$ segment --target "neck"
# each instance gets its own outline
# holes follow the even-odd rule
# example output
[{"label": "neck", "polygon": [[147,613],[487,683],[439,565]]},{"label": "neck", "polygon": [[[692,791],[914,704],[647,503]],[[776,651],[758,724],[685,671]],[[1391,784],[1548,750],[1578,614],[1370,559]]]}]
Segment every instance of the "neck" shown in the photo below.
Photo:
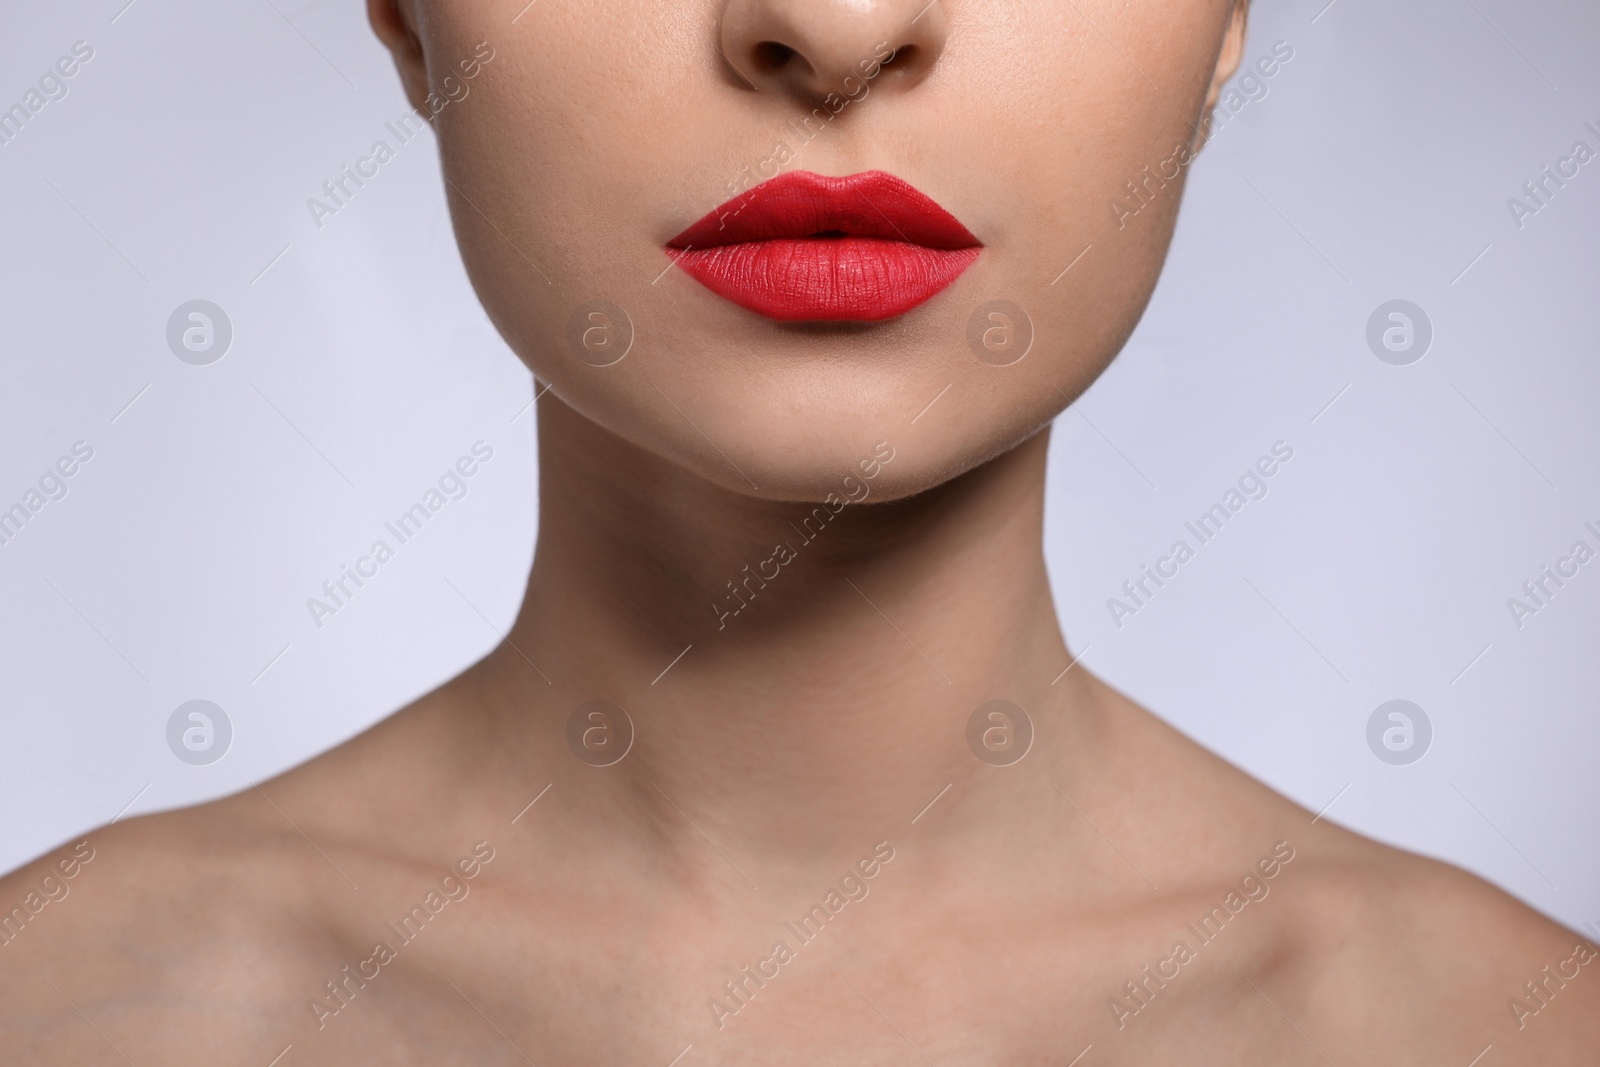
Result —
[{"label": "neck", "polygon": [[[966,746],[967,717],[983,702],[1002,697],[1038,713],[1084,699],[1082,671],[1051,685],[1068,660],[1055,618],[1040,544],[1047,431],[955,480],[905,500],[830,506],[761,500],[724,490],[601,429],[552,398],[543,401],[539,425],[540,531],[526,599],[508,641],[478,672],[513,731],[535,738],[553,767],[591,789],[603,781],[634,815],[666,818],[674,805],[713,840],[734,845],[754,863],[872,841],[906,822],[945,784],[984,770]],[[622,706],[632,721],[635,739],[625,758],[602,771],[582,766],[560,742],[572,709],[597,697]]]}]

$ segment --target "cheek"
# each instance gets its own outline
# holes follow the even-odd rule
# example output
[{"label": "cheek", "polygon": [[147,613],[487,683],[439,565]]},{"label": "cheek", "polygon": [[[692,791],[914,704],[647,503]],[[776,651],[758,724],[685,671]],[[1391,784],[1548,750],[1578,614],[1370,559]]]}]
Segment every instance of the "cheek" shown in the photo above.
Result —
[{"label": "cheek", "polygon": [[[937,106],[940,150],[951,160],[978,162],[958,169],[965,203],[975,204],[993,269],[970,303],[992,297],[1009,298],[1028,312],[1036,334],[1035,348],[1005,383],[990,374],[983,386],[1000,391],[984,416],[992,426],[1004,425],[1005,409],[1026,410],[1020,399],[1038,388],[1075,397],[1102,372],[1134,329],[1155,286],[1171,239],[1188,168],[1169,161],[1187,157],[1224,20],[1224,3],[1175,3],[1146,11],[1098,1],[1071,6],[1027,5],[999,37],[953,51],[946,74],[954,88]],[[952,14],[954,39],[983,13]],[[991,57],[1010,53],[1017,61],[998,66]]]},{"label": "cheek", "polygon": [[[652,284],[668,262],[660,247],[675,231],[662,229],[674,205],[697,205],[702,213],[722,198],[706,199],[708,165],[698,141],[692,101],[714,91],[699,45],[684,36],[684,27],[659,9],[624,0],[612,19],[574,18],[547,5],[535,5],[520,18],[517,36],[495,41],[499,29],[478,28],[468,13],[449,12],[430,47],[470,54],[470,42],[485,37],[496,45],[496,57],[474,81],[472,95],[443,114],[439,130],[452,214],[466,264],[480,296],[516,351],[544,378],[560,380],[571,367],[562,337],[571,314],[584,303],[603,299],[626,310],[635,323],[651,320],[650,308],[668,289]],[[771,155],[768,143],[749,161],[753,167]]]}]

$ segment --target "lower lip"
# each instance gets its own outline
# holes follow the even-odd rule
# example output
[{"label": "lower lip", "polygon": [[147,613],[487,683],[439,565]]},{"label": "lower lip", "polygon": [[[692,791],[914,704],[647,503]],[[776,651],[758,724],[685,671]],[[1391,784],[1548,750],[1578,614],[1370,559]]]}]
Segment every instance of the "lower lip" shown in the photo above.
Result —
[{"label": "lower lip", "polygon": [[880,321],[904,314],[950,286],[978,257],[981,248],[936,249],[898,240],[848,236],[835,238],[785,238],[743,242],[698,250],[668,248],[667,253],[686,273],[717,294],[753,312],[781,321]]}]

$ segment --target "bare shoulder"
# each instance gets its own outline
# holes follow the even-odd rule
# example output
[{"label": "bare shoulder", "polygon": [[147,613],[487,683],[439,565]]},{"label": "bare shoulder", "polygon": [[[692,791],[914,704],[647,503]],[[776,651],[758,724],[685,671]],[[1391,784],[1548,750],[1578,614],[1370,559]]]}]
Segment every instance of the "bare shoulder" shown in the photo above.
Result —
[{"label": "bare shoulder", "polygon": [[[1185,867],[1209,878],[1231,876],[1234,904],[1252,908],[1250,890],[1271,898],[1260,905],[1262,919],[1241,925],[1251,950],[1236,957],[1236,994],[1258,1011],[1340,1063],[1340,1052],[1393,1064],[1470,1063],[1492,1044],[1495,1065],[1587,1063],[1600,1051],[1600,951],[1592,940],[1549,919],[1478,876],[1446,863],[1390,847],[1332,824],[1203,749],[1136,705],[1120,699],[1119,750],[1137,754],[1128,771],[1166,784],[1150,853],[1185,857]],[[1270,846],[1284,850],[1240,885],[1241,860]],[[1185,845],[1205,841],[1204,854]]]},{"label": "bare shoulder", "polygon": [[320,934],[306,921],[306,862],[289,833],[272,826],[246,794],[194,808],[135,819],[98,829],[54,850],[0,880],[0,1061],[98,1062],[111,1046],[152,1047],[152,1030],[185,1031],[204,1042],[206,1034],[227,1032],[229,1042],[246,1042],[269,1023],[261,1010]]},{"label": "bare shoulder", "polygon": [[1565,1063],[1600,1050],[1600,954],[1591,940],[1553,921],[1479,877],[1451,865],[1391,848],[1336,829],[1332,847],[1308,850],[1277,970],[1270,978],[1312,1018],[1337,1031],[1366,1033],[1373,1046],[1440,1054],[1442,1042],[1467,1063],[1492,1044],[1498,1063]]},{"label": "bare shoulder", "polygon": [[[305,1008],[347,961],[370,951],[374,914],[398,914],[464,855],[470,870],[473,836],[457,820],[479,824],[477,800],[441,785],[458,767],[438,768],[453,758],[447,742],[436,739],[438,717],[407,709],[341,746],[271,780],[216,801],[103,826],[52,851],[0,880],[0,1062],[122,1062],[270,1062],[313,1016]],[[387,1062],[406,1060],[397,1050]]]}]

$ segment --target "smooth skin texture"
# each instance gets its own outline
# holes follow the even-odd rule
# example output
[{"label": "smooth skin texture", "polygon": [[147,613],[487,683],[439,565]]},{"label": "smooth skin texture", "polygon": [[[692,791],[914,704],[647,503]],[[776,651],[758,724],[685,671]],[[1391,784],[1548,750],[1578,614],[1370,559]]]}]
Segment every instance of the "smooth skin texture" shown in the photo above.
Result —
[{"label": "smooth skin texture", "polygon": [[[1149,299],[1176,216],[1180,178],[1120,230],[1106,203],[1145,167],[1200,139],[1199,118],[1244,54],[1245,6],[1222,0],[1129,4],[1114,0],[606,0],[371,0],[371,16],[416,104],[483,41],[496,55],[436,121],[461,250],[486,308],[548,391],[539,402],[540,532],[526,600],[508,641],[464,674],[338,749],[233,798],[92,831],[89,861],[0,948],[0,1062],[60,1064],[1051,1064],[1446,1064],[1581,1064],[1600,1056],[1600,962],[1570,963],[1581,939],[1467,873],[1372,843],[1321,820],[1220,761],[1076,666],[1059,633],[1040,547],[1047,425],[1113,358]],[[781,141],[818,174],[888,170],[935,198],[984,241],[983,256],[952,288],[901,319],[868,327],[782,326],[729,305],[668,266],[661,245],[718,202]],[[1027,359],[1002,369],[973,358],[964,333],[973,308],[996,297],[1025,307],[1037,334]],[[979,762],[966,745],[967,716],[995,697],[1026,707],[1037,731],[1027,758],[1005,768]],[[625,758],[603,769],[579,761],[564,741],[572,710],[599,697],[627,708],[637,734]],[[625,307],[637,333],[626,360],[598,369],[564,347],[568,317],[595,298]],[[853,496],[846,474],[872,495],[838,513],[731,618],[728,584],[761,567],[832,491]],[[883,40],[897,57],[806,143],[793,132]],[[0,881],[0,908],[27,906],[71,844]],[[816,902],[837,910],[810,941],[790,929]],[[868,477],[858,465],[882,441],[894,457]],[[1209,944],[1190,927],[1217,909]],[[414,904],[414,939],[395,934]]]}]

